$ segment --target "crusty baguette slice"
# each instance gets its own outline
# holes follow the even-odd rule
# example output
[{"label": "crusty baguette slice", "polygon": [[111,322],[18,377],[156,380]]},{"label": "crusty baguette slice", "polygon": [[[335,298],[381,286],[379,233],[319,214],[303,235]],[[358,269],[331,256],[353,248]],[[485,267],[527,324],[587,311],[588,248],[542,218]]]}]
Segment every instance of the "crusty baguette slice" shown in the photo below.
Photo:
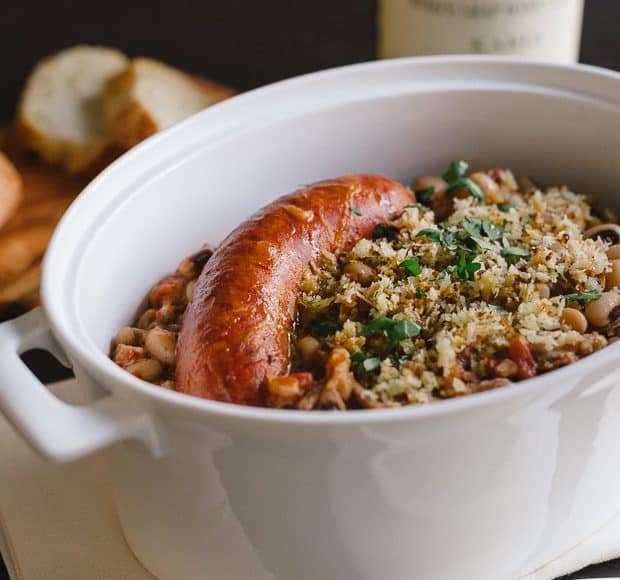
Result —
[{"label": "crusty baguette slice", "polygon": [[145,58],[135,58],[125,70],[108,81],[104,93],[104,106],[109,130],[120,147],[129,148],[156,132],[217,102],[235,94],[233,90],[217,83],[193,76],[153,59]]},{"label": "crusty baguette slice", "polygon": [[127,66],[127,58],[120,52],[111,48],[88,46],[76,46],[61,51],[41,61],[34,69],[26,83],[18,110],[18,126],[23,144],[39,153],[48,163],[60,165],[73,174],[90,169],[105,152],[110,144],[110,138],[106,125],[102,101],[102,90],[107,79],[117,74]]},{"label": "crusty baguette slice", "polygon": [[21,199],[22,189],[22,180],[17,170],[7,157],[0,152],[0,229],[14,213]]}]

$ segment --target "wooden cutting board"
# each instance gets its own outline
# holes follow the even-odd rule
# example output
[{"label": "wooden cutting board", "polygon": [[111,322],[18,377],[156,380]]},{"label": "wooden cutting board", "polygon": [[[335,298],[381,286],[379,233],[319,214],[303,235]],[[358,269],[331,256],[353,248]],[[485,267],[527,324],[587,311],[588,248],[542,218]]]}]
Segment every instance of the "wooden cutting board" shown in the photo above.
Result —
[{"label": "wooden cutting board", "polygon": [[0,320],[5,320],[25,312],[39,304],[39,279],[40,265],[45,247],[57,222],[75,197],[85,186],[91,178],[84,176],[70,176],[61,170],[50,167],[25,150],[17,142],[10,126],[0,126],[0,150],[14,163],[21,175],[23,186],[22,200],[15,213],[0,230]]}]

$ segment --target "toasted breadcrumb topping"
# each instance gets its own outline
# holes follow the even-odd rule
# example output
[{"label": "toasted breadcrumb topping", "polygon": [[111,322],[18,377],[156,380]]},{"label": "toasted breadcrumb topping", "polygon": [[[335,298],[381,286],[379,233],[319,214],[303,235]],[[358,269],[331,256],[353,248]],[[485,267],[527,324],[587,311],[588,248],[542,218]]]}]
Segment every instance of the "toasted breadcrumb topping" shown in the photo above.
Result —
[{"label": "toasted breadcrumb topping", "polygon": [[[331,351],[342,348],[349,352],[361,406],[395,406],[420,403],[487,390],[567,364],[607,345],[608,337],[615,335],[611,318],[609,328],[594,328],[590,323],[586,332],[577,331],[563,315],[567,306],[582,313],[588,303],[605,292],[606,276],[610,270],[609,240],[584,235],[585,230],[600,224],[585,196],[574,193],[564,186],[540,189],[527,180],[527,187],[520,188],[511,171],[494,169],[486,173],[498,187],[484,201],[456,190],[449,213],[445,211],[445,194],[440,205],[432,198],[424,205],[412,202],[398,219],[377,229],[372,239],[362,239],[344,256],[325,255],[320,265],[305,275],[300,293],[297,344],[309,335],[319,343],[311,357],[298,350],[292,370],[314,370],[320,377],[322,364]],[[434,210],[447,214],[439,221]]]}]

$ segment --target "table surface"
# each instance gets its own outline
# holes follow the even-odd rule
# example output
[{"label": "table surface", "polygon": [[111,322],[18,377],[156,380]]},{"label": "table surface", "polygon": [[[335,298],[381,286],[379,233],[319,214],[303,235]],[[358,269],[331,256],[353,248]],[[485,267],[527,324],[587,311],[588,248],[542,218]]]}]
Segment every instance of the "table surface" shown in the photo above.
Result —
[{"label": "table surface", "polygon": [[[154,3],[144,0],[127,3],[122,0],[112,0],[98,5],[99,14],[94,14],[92,4],[74,0],[64,1],[65,9],[76,17],[69,19],[45,18],[44,13],[56,6],[39,0],[24,0],[3,7],[4,21],[15,23],[0,34],[0,52],[12,55],[3,66],[3,90],[0,94],[0,119],[10,119],[25,72],[43,55],[73,42],[101,43],[121,47],[129,53],[154,55],[202,74],[209,74],[239,88],[244,89],[303,72],[372,58],[375,40],[374,29],[375,0],[344,0],[335,4],[328,0],[316,0],[310,3],[289,3],[284,0],[267,0],[257,4],[233,0],[226,2],[185,2],[181,11],[176,3]],[[620,37],[617,33],[617,24],[620,20],[620,2],[616,0],[587,0],[581,58],[583,62],[620,70]],[[24,359],[42,380],[50,382],[67,377],[66,370],[43,352],[25,354]],[[563,579],[620,577],[620,558],[601,565],[589,567]],[[131,22],[140,22],[147,7],[156,9],[166,33],[156,26],[142,27],[137,35]],[[201,46],[200,50],[185,40],[192,36],[192,27],[199,27],[193,36],[203,42],[210,39],[213,50]],[[228,18],[238,28],[233,36],[223,23]],[[37,27],[37,22],[42,25],[29,35],[27,43],[20,42],[25,32]],[[0,561],[0,580],[8,580],[8,575]],[[296,23],[295,35],[289,34],[291,21]],[[126,27],[116,25],[121,12]],[[52,19],[56,23],[52,28],[44,24]],[[80,21],[80,34],[76,34],[76,21]],[[30,16],[34,13],[42,14],[36,21]],[[197,12],[196,19],[187,15],[193,10]]]}]

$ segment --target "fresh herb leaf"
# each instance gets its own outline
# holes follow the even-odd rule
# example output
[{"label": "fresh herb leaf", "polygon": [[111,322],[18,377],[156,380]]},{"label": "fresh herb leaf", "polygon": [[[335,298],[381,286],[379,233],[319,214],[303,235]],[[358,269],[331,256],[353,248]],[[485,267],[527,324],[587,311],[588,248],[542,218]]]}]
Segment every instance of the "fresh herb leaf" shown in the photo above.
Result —
[{"label": "fresh herb leaf", "polygon": [[396,321],[383,316],[376,318],[363,328],[360,332],[360,336],[366,336],[381,332],[393,342],[398,342],[407,338],[410,338],[418,335],[421,329],[419,325],[410,321]]},{"label": "fresh herb leaf", "polygon": [[501,256],[507,259],[514,258],[521,258],[529,259],[532,253],[529,248],[516,247],[512,246],[507,246],[509,247],[502,248],[500,252]]},{"label": "fresh herb leaf", "polygon": [[411,204],[407,204],[403,207],[406,208],[414,208],[426,210],[427,208],[420,203],[416,203],[418,202]]},{"label": "fresh herb leaf", "polygon": [[475,273],[481,268],[481,264],[473,261],[474,257],[461,254],[458,262],[456,266],[456,272],[458,279],[462,282],[470,280],[474,281]]},{"label": "fresh herb leaf", "polygon": [[358,216],[362,216],[362,209],[356,206],[351,206],[351,212]]},{"label": "fresh herb leaf", "polygon": [[596,300],[601,297],[601,292],[597,291],[588,291],[582,292],[569,294],[564,296],[567,302],[576,301],[585,301]]},{"label": "fresh herb leaf", "polygon": [[436,280],[440,280],[446,277],[451,277],[451,276],[455,271],[457,266],[451,265],[445,268],[437,275]]},{"label": "fresh herb leaf", "polygon": [[448,250],[453,251],[459,248],[460,246],[458,235],[457,233],[447,229],[443,229],[441,233],[440,243]]},{"label": "fresh herb leaf", "polygon": [[486,239],[479,236],[473,235],[469,238],[474,241],[480,248],[491,251],[495,249],[495,248],[491,243],[491,242]]},{"label": "fresh herb leaf", "polygon": [[423,202],[427,202],[431,201],[435,193],[435,186],[430,186],[430,187],[416,192],[416,198]]},{"label": "fresh herb leaf", "polygon": [[416,234],[416,237],[426,237],[430,241],[436,242],[440,242],[441,234],[438,230],[430,228],[425,229],[421,230]]},{"label": "fresh herb leaf", "polygon": [[380,366],[382,360],[378,357],[371,357],[365,359],[362,364],[365,371],[370,372],[377,370]]},{"label": "fresh herb leaf", "polygon": [[509,314],[509,311],[502,307],[498,305],[489,304],[489,307],[493,310],[499,313],[504,314]]},{"label": "fresh herb leaf", "polygon": [[426,293],[422,288],[418,288],[417,287],[416,292],[417,297],[422,298],[426,297]]},{"label": "fresh herb leaf", "polygon": [[467,190],[470,194],[481,202],[484,202],[484,195],[482,191],[478,185],[470,179],[466,177],[460,177],[452,182],[446,192],[449,195],[455,193],[459,189],[463,189]]},{"label": "fresh herb leaf", "polygon": [[485,219],[482,223],[482,230],[485,235],[491,240],[497,240],[503,235],[505,231],[506,221],[504,221],[503,225],[499,226]]},{"label": "fresh herb leaf", "polygon": [[419,325],[410,321],[404,320],[396,322],[387,332],[388,337],[394,341],[399,341],[417,336],[421,329]]},{"label": "fresh herb leaf", "polygon": [[460,160],[451,163],[448,170],[442,176],[445,181],[451,184],[460,178],[464,177],[467,172],[469,168],[469,164],[466,161]]},{"label": "fresh herb leaf", "polygon": [[508,212],[512,209],[516,207],[514,204],[510,203],[506,203],[501,205],[500,204],[499,209],[503,212]]},{"label": "fresh herb leaf", "polygon": [[480,236],[483,234],[482,229],[482,222],[478,219],[470,216],[466,216],[464,220],[459,223],[459,227],[460,227],[466,232],[470,235],[476,236]]},{"label": "fresh herb leaf", "polygon": [[362,364],[363,369],[367,372],[371,372],[378,369],[381,363],[381,359],[378,357],[367,357],[362,351],[358,351],[350,355],[351,361]]},{"label": "fresh herb leaf", "polygon": [[385,223],[381,223],[376,227],[372,233],[372,238],[376,239],[380,238],[393,239],[396,237],[396,228]]},{"label": "fresh herb leaf", "polygon": [[360,351],[358,351],[350,355],[350,357],[351,361],[359,363],[363,363],[366,359],[367,357]]},{"label": "fresh herb leaf", "polygon": [[418,276],[421,272],[421,267],[417,258],[413,257],[405,260],[399,264],[399,268],[405,269],[409,276],[414,276],[412,277]]},{"label": "fresh herb leaf", "polygon": [[326,337],[334,334],[341,329],[341,325],[334,321],[326,320],[322,321],[314,320],[309,324],[309,330],[310,334],[316,337]]},{"label": "fresh herb leaf", "polygon": [[366,336],[371,335],[377,332],[382,332],[387,330],[392,327],[396,323],[391,319],[384,316],[380,316],[373,320],[368,324],[361,329],[360,334],[362,336]]}]

